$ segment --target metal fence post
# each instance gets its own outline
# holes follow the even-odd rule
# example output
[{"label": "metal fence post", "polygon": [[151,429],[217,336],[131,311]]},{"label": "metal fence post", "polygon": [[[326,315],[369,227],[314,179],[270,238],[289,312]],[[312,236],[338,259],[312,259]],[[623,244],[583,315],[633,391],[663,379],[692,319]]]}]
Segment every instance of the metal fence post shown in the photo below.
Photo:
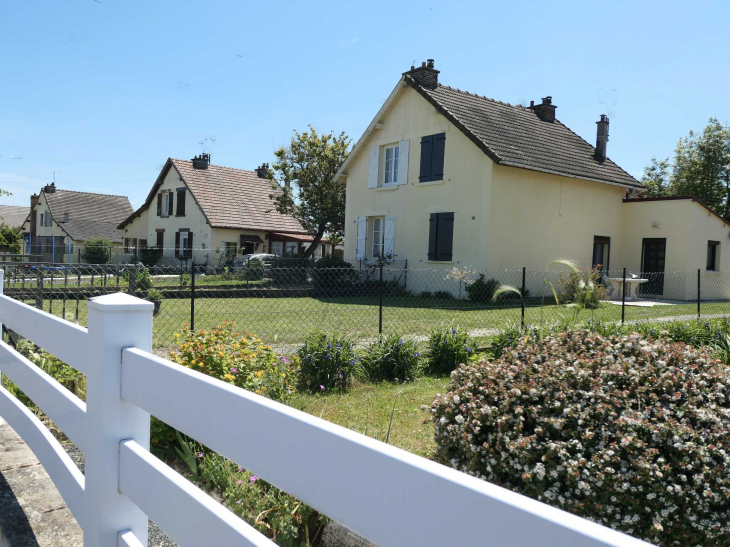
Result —
[{"label": "metal fence post", "polygon": [[382,334],[383,330],[383,268],[383,263],[381,259],[379,266],[379,334]]},{"label": "metal fence post", "polygon": [[190,328],[191,332],[195,332],[195,261],[193,257],[192,261],[191,278],[191,290],[190,313]]},{"label": "metal fence post", "polygon": [[86,396],[86,430],[84,512],[84,547],[116,547],[119,530],[131,529],[142,545],[147,545],[148,516],[125,495],[119,492],[119,458],[120,442],[132,438],[145,449],[149,449],[150,431],[150,414],[121,398],[122,348],[135,347],[149,352],[152,348],[152,327],[153,303],[122,293],[116,293],[99,297],[88,301],[88,362],[94,364],[88,368]]},{"label": "metal fence post", "polygon": [[133,267],[128,270],[129,274],[128,293],[132,295],[136,294],[136,268]]},{"label": "metal fence post", "polygon": [[36,307],[41,310],[43,310],[43,274],[42,269],[39,265],[37,276],[36,299]]},{"label": "metal fence post", "polygon": [[698,322],[701,318],[701,269],[698,268],[697,273],[697,314]]},{"label": "metal fence post", "polygon": [[623,271],[622,294],[622,302],[621,321],[622,325],[624,324],[625,320],[625,310],[626,288],[626,268],[624,268]]},{"label": "metal fence post", "polygon": [[526,267],[523,267],[522,271],[521,300],[521,328],[524,329],[525,327],[525,301],[526,279]]}]

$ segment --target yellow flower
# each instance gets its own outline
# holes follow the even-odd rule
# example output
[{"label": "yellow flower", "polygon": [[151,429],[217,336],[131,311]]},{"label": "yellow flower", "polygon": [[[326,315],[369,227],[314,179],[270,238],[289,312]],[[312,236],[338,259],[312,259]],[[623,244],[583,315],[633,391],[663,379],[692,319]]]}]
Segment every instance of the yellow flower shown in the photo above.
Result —
[{"label": "yellow flower", "polygon": [[179,338],[180,336],[180,334],[179,333],[175,333],[174,336],[175,338]]},{"label": "yellow flower", "polygon": [[231,374],[225,374],[223,378],[230,381],[236,379],[234,378],[236,377]]}]

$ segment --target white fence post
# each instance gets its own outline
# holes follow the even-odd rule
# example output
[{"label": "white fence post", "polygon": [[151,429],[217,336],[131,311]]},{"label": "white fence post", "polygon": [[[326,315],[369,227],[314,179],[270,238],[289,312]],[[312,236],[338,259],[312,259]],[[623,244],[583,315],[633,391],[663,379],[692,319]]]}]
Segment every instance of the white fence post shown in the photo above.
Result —
[{"label": "white fence post", "polygon": [[152,326],[153,304],[127,294],[117,293],[99,297],[88,301],[88,366],[86,399],[87,417],[86,439],[88,439],[85,464],[85,514],[84,547],[117,547],[118,532],[130,529],[143,545],[147,545],[147,516],[128,498],[119,492],[119,459],[120,441],[131,438],[145,448],[149,449],[150,417],[148,413],[121,398],[121,354],[124,347],[134,347],[147,351],[152,350]]}]

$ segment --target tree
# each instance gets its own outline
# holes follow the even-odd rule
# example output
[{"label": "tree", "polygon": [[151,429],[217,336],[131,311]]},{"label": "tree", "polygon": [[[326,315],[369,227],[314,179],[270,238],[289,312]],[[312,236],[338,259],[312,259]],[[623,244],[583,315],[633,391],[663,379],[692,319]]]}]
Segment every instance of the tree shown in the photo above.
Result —
[{"label": "tree", "polygon": [[22,250],[21,247],[21,239],[19,230],[4,223],[0,223],[0,250],[14,254],[20,254]]},{"label": "tree", "polygon": [[94,237],[88,239],[81,254],[81,258],[89,264],[106,264],[111,261],[112,253],[112,242],[102,237]]},{"label": "tree", "polygon": [[730,215],[730,126],[721,124],[716,118],[710,118],[709,123],[699,135],[691,131],[687,136],[679,140],[672,165],[668,159],[660,161],[653,157],[651,165],[645,168],[642,182],[648,189],[641,197],[654,197],[691,195],[703,201],[706,205],[726,218]]},{"label": "tree", "polygon": [[268,174],[275,192],[270,195],[276,204],[276,210],[280,213],[290,215],[298,220],[314,240],[302,257],[309,259],[325,234],[332,238],[341,238],[344,234],[345,208],[345,186],[334,181],[333,177],[348,155],[350,140],[343,131],[340,135],[325,134],[319,135],[313,127],[309,125],[309,132],[299,133],[296,129],[289,145],[275,151],[276,160]]},{"label": "tree", "polygon": [[652,156],[651,165],[645,168],[641,181],[647,190],[642,196],[647,198],[654,197],[663,197],[671,194],[670,179],[670,168],[669,159],[659,160]]}]

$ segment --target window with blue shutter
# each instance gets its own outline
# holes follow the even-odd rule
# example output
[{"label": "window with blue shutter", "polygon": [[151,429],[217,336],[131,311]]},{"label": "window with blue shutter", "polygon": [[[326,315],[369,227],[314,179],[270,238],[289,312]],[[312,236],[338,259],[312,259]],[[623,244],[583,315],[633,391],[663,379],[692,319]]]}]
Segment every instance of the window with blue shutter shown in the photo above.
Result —
[{"label": "window with blue shutter", "polygon": [[428,260],[433,261],[452,261],[454,213],[450,212],[447,213],[431,213],[429,221],[429,237]]},{"label": "window with blue shutter", "polygon": [[420,165],[419,182],[426,182],[443,180],[444,170],[445,142],[446,138],[445,133],[435,134],[436,135],[423,136],[421,140],[421,156]]}]

